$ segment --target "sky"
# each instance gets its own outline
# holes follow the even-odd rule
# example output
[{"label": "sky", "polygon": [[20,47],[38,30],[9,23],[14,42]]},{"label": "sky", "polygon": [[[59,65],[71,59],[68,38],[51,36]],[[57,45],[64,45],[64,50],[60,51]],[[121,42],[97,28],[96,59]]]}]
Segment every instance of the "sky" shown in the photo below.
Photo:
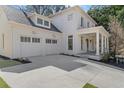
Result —
[{"label": "sky", "polygon": [[87,12],[90,8],[92,6],[90,5],[81,5],[80,7]]}]

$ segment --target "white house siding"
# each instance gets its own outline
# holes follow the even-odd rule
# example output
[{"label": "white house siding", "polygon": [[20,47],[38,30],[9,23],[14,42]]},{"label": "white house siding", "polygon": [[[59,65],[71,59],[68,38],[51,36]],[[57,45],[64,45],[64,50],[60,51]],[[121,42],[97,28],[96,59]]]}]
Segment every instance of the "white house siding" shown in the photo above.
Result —
[{"label": "white house siding", "polygon": [[86,15],[78,13],[76,13],[77,23],[77,29],[82,28],[80,27],[81,19],[82,16],[83,20],[83,26],[84,28],[88,28],[87,24],[89,21],[89,27],[95,27],[95,23],[92,22]]},{"label": "white house siding", "polygon": [[[50,31],[36,27],[30,26],[29,27],[30,23],[27,24],[29,25],[24,25],[23,23],[19,17],[20,20],[16,22],[13,21],[16,19],[16,18],[12,21],[8,20],[10,21],[7,20],[6,16],[1,8],[0,6],[0,29],[0,35],[1,37],[4,33],[4,48],[2,48],[3,46],[2,38],[0,38],[0,55],[3,55],[12,58],[25,57],[41,55],[55,54],[62,53],[71,54],[75,54],[85,52],[87,52],[86,39],[93,39],[89,36],[86,35],[89,34],[95,33],[95,34],[100,30],[100,34],[106,38],[108,39],[109,35],[108,34],[104,29],[100,27],[101,28],[94,27],[96,23],[85,13],[80,9],[75,7],[76,8],[70,8],[68,11],[68,9],[63,12],[59,13],[56,15],[50,18],[47,19],[52,22],[62,33],[51,31]],[[40,43],[24,42],[20,42],[20,37],[23,36],[30,37],[31,39],[36,37],[39,38],[40,38],[41,42]],[[73,50],[68,50],[68,36],[69,36],[72,35],[73,37]],[[57,40],[57,44],[46,44],[46,39]],[[84,36],[83,43],[83,50],[81,50],[81,36]],[[36,14],[33,18],[33,15],[31,18],[34,23],[36,22]],[[85,28],[80,27],[81,21],[81,17],[83,17],[83,27]],[[68,21],[68,16],[72,14],[72,18],[69,20]],[[107,41],[105,46],[105,48],[109,49],[107,44],[109,43]],[[97,44],[96,49],[98,53],[99,48],[98,44]],[[87,29],[87,22],[89,22],[89,29]],[[99,40],[99,38],[94,38],[94,40]],[[92,51],[94,50],[90,47],[88,48]],[[24,24],[25,23],[30,22],[27,20]],[[46,17],[42,19],[45,19],[46,21]],[[13,11],[9,11],[7,12],[11,12]],[[22,12],[21,16],[23,14]],[[102,49],[103,51],[103,46]]]},{"label": "white house siding", "polygon": [[[76,41],[75,42],[76,38],[75,34],[77,30],[77,14],[75,10],[72,10],[65,12],[59,15],[57,15],[54,17],[52,17],[52,22],[59,30],[63,32],[63,40],[62,44],[63,42],[64,51],[62,51],[66,54],[72,54],[76,53],[74,52],[76,47],[75,46],[77,42]],[[73,50],[68,50],[68,36],[69,36],[72,35],[73,37]],[[72,13],[72,18],[69,22],[68,17],[70,15],[71,15]]]},{"label": "white house siding", "polygon": [[[78,13],[78,10],[75,15],[76,17],[76,25],[77,23],[76,28],[77,26],[76,32],[77,32],[78,32],[78,30],[82,28],[82,32],[83,30],[83,28],[89,28],[87,26],[87,22],[89,22],[89,27],[95,27],[95,23],[88,18],[84,13]],[[77,35],[78,34],[76,33],[75,37],[75,43],[76,41],[75,48],[75,53],[83,53],[87,52],[86,41],[85,41],[88,37],[88,39],[91,37],[86,36],[84,37],[83,42],[83,50],[81,50],[81,36]],[[79,26],[81,25],[81,16],[83,19],[83,27]],[[91,47],[90,50],[92,51]]]},{"label": "white house siding", "polygon": [[[50,31],[47,30],[34,27],[28,26],[25,25],[12,23],[13,29],[13,52],[14,50],[13,54],[13,58],[22,57],[27,57],[32,56],[43,55],[54,54],[58,54],[62,52],[62,44],[61,46],[62,42],[61,44],[62,37],[62,33],[61,33]],[[20,36],[24,36],[31,37],[31,38],[34,37],[40,38],[41,42],[40,40],[40,43],[24,42],[20,42]],[[46,39],[57,40],[57,44],[46,44]]]},{"label": "white house siding", "polygon": [[[74,33],[76,31],[77,27],[77,22],[76,24],[77,19],[76,16],[76,12],[74,10],[70,10],[70,11],[64,13],[56,16],[54,17],[52,17],[52,23],[61,31],[65,33]],[[71,15],[72,13],[72,18],[69,22],[68,20],[68,16]]]},{"label": "white house siding", "polygon": [[[63,13],[57,15],[53,17],[52,18],[52,23],[59,29],[63,32],[63,41],[64,53],[69,54],[76,54],[82,52],[81,49],[81,40],[79,35],[77,35],[78,29],[82,28],[80,26],[81,21],[81,17],[83,17],[84,21],[83,26],[84,24],[84,28],[87,28],[87,22],[89,22],[90,27],[94,27],[95,25],[95,23],[88,18],[85,14],[81,13],[78,13],[80,12],[76,9],[72,9],[72,10],[67,11]],[[73,35],[73,50],[68,50],[68,37],[69,35]],[[73,16],[72,15],[72,20],[68,21],[68,17],[71,13]],[[85,48],[85,45],[84,46]],[[85,50],[84,51],[85,53]]]},{"label": "white house siding", "polygon": [[12,57],[12,35],[11,28],[8,22],[8,20],[4,12],[0,6],[0,55],[8,57]]}]

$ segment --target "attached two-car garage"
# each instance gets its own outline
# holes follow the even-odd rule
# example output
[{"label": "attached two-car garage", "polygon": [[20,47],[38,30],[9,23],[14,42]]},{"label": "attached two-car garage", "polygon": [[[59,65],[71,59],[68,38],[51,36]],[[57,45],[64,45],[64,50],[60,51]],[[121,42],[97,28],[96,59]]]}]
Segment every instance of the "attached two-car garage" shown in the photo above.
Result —
[{"label": "attached two-car garage", "polygon": [[26,31],[26,32],[22,34],[23,33],[16,32],[18,33],[14,33],[13,38],[15,39],[13,43],[13,50],[14,50],[13,54],[13,58],[27,57],[36,56],[42,55],[57,54],[61,53],[62,48],[60,47],[62,47],[61,43],[62,45],[61,41],[62,35],[59,33],[56,34],[55,32],[53,36],[53,33],[49,32],[51,33],[45,33],[47,32],[43,33],[33,34],[28,31]]},{"label": "attached two-car garage", "polygon": [[60,46],[59,45],[60,41],[57,39],[49,39],[51,38],[47,39],[49,38],[34,37],[28,37],[30,36],[26,37],[21,36],[20,39],[20,56],[23,57],[35,56],[42,55],[57,54],[59,53]]}]

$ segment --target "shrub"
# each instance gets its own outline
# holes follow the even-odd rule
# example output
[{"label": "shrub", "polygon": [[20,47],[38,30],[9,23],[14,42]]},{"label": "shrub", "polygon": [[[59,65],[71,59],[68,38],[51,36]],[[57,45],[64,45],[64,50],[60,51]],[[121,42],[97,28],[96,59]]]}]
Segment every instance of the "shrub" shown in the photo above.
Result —
[{"label": "shrub", "polygon": [[102,61],[104,62],[108,62],[110,57],[110,54],[108,53],[104,53],[102,56]]}]

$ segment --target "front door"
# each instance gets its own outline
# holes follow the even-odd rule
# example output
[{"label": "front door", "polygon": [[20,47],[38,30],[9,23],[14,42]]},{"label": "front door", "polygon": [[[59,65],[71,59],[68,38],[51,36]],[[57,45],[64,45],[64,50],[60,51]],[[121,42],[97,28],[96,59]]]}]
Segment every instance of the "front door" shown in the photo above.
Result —
[{"label": "front door", "polygon": [[89,49],[89,41],[90,40],[86,39],[86,46],[87,50],[86,50],[88,53]]}]

